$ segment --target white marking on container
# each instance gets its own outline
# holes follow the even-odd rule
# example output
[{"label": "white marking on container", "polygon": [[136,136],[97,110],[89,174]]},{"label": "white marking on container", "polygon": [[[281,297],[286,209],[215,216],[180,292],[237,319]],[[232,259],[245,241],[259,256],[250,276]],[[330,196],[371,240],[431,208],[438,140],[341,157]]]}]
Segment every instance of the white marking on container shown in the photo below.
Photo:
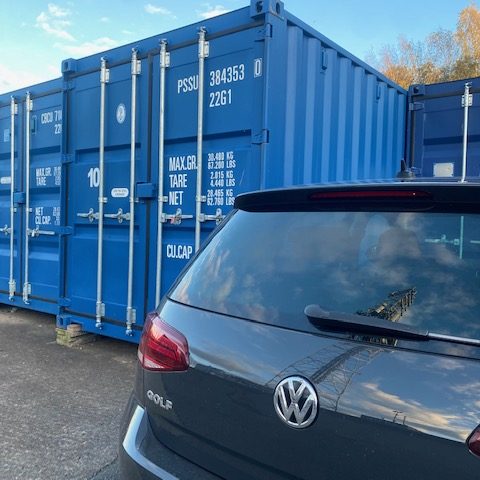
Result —
[{"label": "white marking on container", "polygon": [[111,190],[111,196],[114,198],[124,198],[128,197],[129,193],[129,188],[117,187]]},{"label": "white marking on container", "polygon": [[121,103],[117,106],[116,113],[116,119],[119,124],[123,124],[126,118],[126,108],[124,104],[122,103]]},{"label": "white marking on container", "polygon": [[445,162],[443,163],[435,163],[433,166],[433,176],[436,177],[453,177],[454,175],[454,163],[452,162]]}]

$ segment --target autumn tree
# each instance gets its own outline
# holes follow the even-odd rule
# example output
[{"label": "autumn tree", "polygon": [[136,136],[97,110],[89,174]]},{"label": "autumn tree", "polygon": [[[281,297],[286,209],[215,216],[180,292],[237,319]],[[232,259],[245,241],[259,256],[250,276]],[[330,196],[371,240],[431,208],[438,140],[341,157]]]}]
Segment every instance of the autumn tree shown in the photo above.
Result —
[{"label": "autumn tree", "polygon": [[455,31],[441,29],[430,34],[422,41],[415,42],[403,36],[400,37],[395,45],[388,45],[383,47],[377,52],[373,52],[369,57],[368,61],[372,63],[383,73],[397,83],[406,88],[415,83],[431,83],[448,81],[471,77],[480,76],[480,10],[474,3],[460,11]]}]

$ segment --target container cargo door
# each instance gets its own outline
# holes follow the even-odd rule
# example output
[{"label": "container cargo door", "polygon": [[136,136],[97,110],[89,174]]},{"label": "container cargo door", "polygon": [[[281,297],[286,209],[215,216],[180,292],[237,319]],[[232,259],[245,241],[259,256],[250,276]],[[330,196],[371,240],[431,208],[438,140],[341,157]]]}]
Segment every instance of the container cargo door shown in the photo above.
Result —
[{"label": "container cargo door", "polygon": [[155,292],[150,288],[149,309],[155,308],[161,297],[172,284],[179,273],[209,234],[232,208],[235,196],[243,192],[260,188],[260,163],[262,142],[261,122],[263,82],[262,67],[264,47],[258,27],[254,28],[250,24],[236,31],[212,32],[200,27],[198,35],[184,47],[178,48],[173,39],[162,43],[160,57],[155,60],[159,65],[159,146],[159,197],[156,235],[152,235],[152,242],[157,242],[152,257],[157,259],[156,267]]},{"label": "container cargo door", "polygon": [[60,91],[50,95],[26,97],[25,106],[25,152],[24,189],[25,193],[23,243],[23,280],[22,289],[23,305],[39,301],[52,306],[42,310],[57,313],[59,273],[60,196],[61,178],[61,159],[60,152],[62,128],[62,96]]},{"label": "container cargo door", "polygon": [[[480,103],[480,78],[428,85],[415,85],[409,88],[409,110],[407,156],[409,165],[418,176],[442,178],[461,177],[462,171],[464,140],[466,134],[466,177],[478,177],[480,173]],[[468,84],[469,100],[466,105],[464,100],[466,83]]]},{"label": "container cargo door", "polygon": [[32,87],[31,91],[15,93],[12,97],[8,109],[2,108],[3,137],[0,182],[2,205],[0,222],[2,226],[1,253],[2,251],[0,299],[4,303],[56,314],[58,297],[61,165],[60,151],[62,128],[62,97],[58,82],[54,81]]},{"label": "container cargo door", "polygon": [[65,325],[72,321],[82,324],[85,330],[133,341],[137,341],[143,323],[146,255],[144,246],[147,233],[147,208],[144,197],[150,195],[147,180],[148,165],[146,147],[147,123],[145,114],[148,102],[147,92],[148,64],[146,59],[139,60],[135,50],[131,59],[125,59],[111,68],[107,59],[99,59],[97,66],[71,80],[72,89],[67,93],[68,117],[67,138],[65,148],[70,161],[65,167],[67,181],[64,196],[66,211],[65,221],[68,226],[73,226],[73,233],[66,238],[63,251],[65,269],[62,297],[63,310],[59,318],[59,323]]},{"label": "container cargo door", "polygon": [[0,273],[0,300],[5,303],[14,302],[17,284],[20,280],[21,267],[20,263],[19,247],[21,231],[16,192],[18,192],[19,174],[20,140],[22,136],[19,132],[22,125],[19,112],[22,107],[12,96],[9,103],[4,103],[0,108],[0,131],[2,136],[0,146]]}]

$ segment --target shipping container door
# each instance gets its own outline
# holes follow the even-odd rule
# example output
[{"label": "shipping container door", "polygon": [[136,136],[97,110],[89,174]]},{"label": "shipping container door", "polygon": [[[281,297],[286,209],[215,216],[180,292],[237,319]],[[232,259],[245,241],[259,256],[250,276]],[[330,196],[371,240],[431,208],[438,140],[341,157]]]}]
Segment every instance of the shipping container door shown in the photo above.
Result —
[{"label": "shipping container door", "polygon": [[[157,111],[162,111],[162,91],[165,101],[164,120],[159,116],[158,127],[153,130],[154,152],[161,160],[155,165],[162,172],[158,181],[160,188],[159,217],[152,238],[152,258],[156,258],[155,277],[150,285],[148,309],[153,309],[203,241],[232,208],[235,196],[243,192],[260,188],[262,133],[262,116],[264,79],[262,70],[264,49],[262,29],[249,23],[232,33],[232,29],[222,31],[222,24],[217,24],[218,31],[200,29],[199,34],[192,37],[186,46],[178,48],[173,37],[161,46],[170,55],[166,64],[162,53],[155,60],[159,73],[160,96]],[[162,83],[162,69],[165,79]]]},{"label": "shipping container door", "polygon": [[15,296],[18,284],[21,291],[19,243],[21,245],[21,227],[19,213],[16,202],[18,198],[14,195],[18,190],[20,170],[19,160],[21,153],[21,131],[22,125],[20,112],[24,110],[17,100],[11,99],[9,103],[6,95],[1,98],[5,101],[0,107],[0,131],[1,135],[0,150],[0,274],[0,302],[5,303],[19,303]]},{"label": "shipping container door", "polygon": [[104,62],[99,59],[97,67],[88,73],[76,75],[70,82],[72,88],[66,95],[67,126],[65,151],[69,161],[65,166],[66,181],[63,199],[66,210],[64,220],[69,227],[73,227],[71,235],[66,236],[62,252],[64,263],[62,300],[63,310],[59,318],[59,324],[73,322],[82,324],[86,330],[137,342],[144,316],[147,210],[147,206],[142,196],[148,188],[147,180],[148,164],[146,152],[147,127],[144,113],[148,110],[147,86],[148,80],[148,63],[146,59],[131,61],[127,59],[110,67],[107,58]]},{"label": "shipping container door", "polygon": [[14,92],[9,105],[1,108],[2,135],[0,186],[2,207],[0,212],[2,233],[1,239],[0,302],[50,313],[57,313],[59,258],[61,163],[60,153],[62,126],[61,92],[57,80],[31,87],[31,91]]},{"label": "shipping container door", "polygon": [[[462,173],[464,138],[466,133],[467,151],[466,177],[478,177],[480,173],[480,109],[479,105],[480,79],[463,80],[427,85],[415,85],[409,88],[409,114],[407,154],[410,166],[418,176],[442,178],[461,177]],[[466,83],[468,87],[469,101],[466,106],[464,101]]]},{"label": "shipping container door", "polygon": [[60,216],[61,158],[60,152],[62,129],[62,95],[59,90],[54,93],[30,97],[30,102],[25,102],[25,166],[23,183],[25,195],[24,213],[25,217],[23,254],[23,281],[22,290],[24,303],[42,302],[44,308],[32,308],[57,313],[59,285],[59,250]]}]

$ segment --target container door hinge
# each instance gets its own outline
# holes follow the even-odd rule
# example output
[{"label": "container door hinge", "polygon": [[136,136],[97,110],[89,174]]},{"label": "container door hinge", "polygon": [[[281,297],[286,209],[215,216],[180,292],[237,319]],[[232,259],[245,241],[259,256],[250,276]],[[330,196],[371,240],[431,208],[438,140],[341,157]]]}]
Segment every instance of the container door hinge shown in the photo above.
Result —
[{"label": "container door hinge", "polygon": [[424,103],[420,102],[413,102],[409,103],[409,111],[415,111],[422,110],[424,107]]},{"label": "container door hinge", "polygon": [[268,38],[272,38],[273,34],[273,27],[271,24],[267,23],[257,30],[256,39],[254,40],[259,41],[263,41]]},{"label": "container door hinge", "polygon": [[[471,107],[473,104],[473,94],[469,94],[467,95],[468,101],[468,107]],[[465,101],[465,95],[462,95],[462,101],[461,106],[464,107],[466,106]]]},{"label": "container door hinge", "polygon": [[252,144],[259,145],[269,143],[269,130],[267,129],[263,129],[260,133],[254,134],[252,138]]},{"label": "container door hinge", "polygon": [[61,159],[63,164],[68,164],[73,162],[73,155],[71,154],[62,154]]}]

